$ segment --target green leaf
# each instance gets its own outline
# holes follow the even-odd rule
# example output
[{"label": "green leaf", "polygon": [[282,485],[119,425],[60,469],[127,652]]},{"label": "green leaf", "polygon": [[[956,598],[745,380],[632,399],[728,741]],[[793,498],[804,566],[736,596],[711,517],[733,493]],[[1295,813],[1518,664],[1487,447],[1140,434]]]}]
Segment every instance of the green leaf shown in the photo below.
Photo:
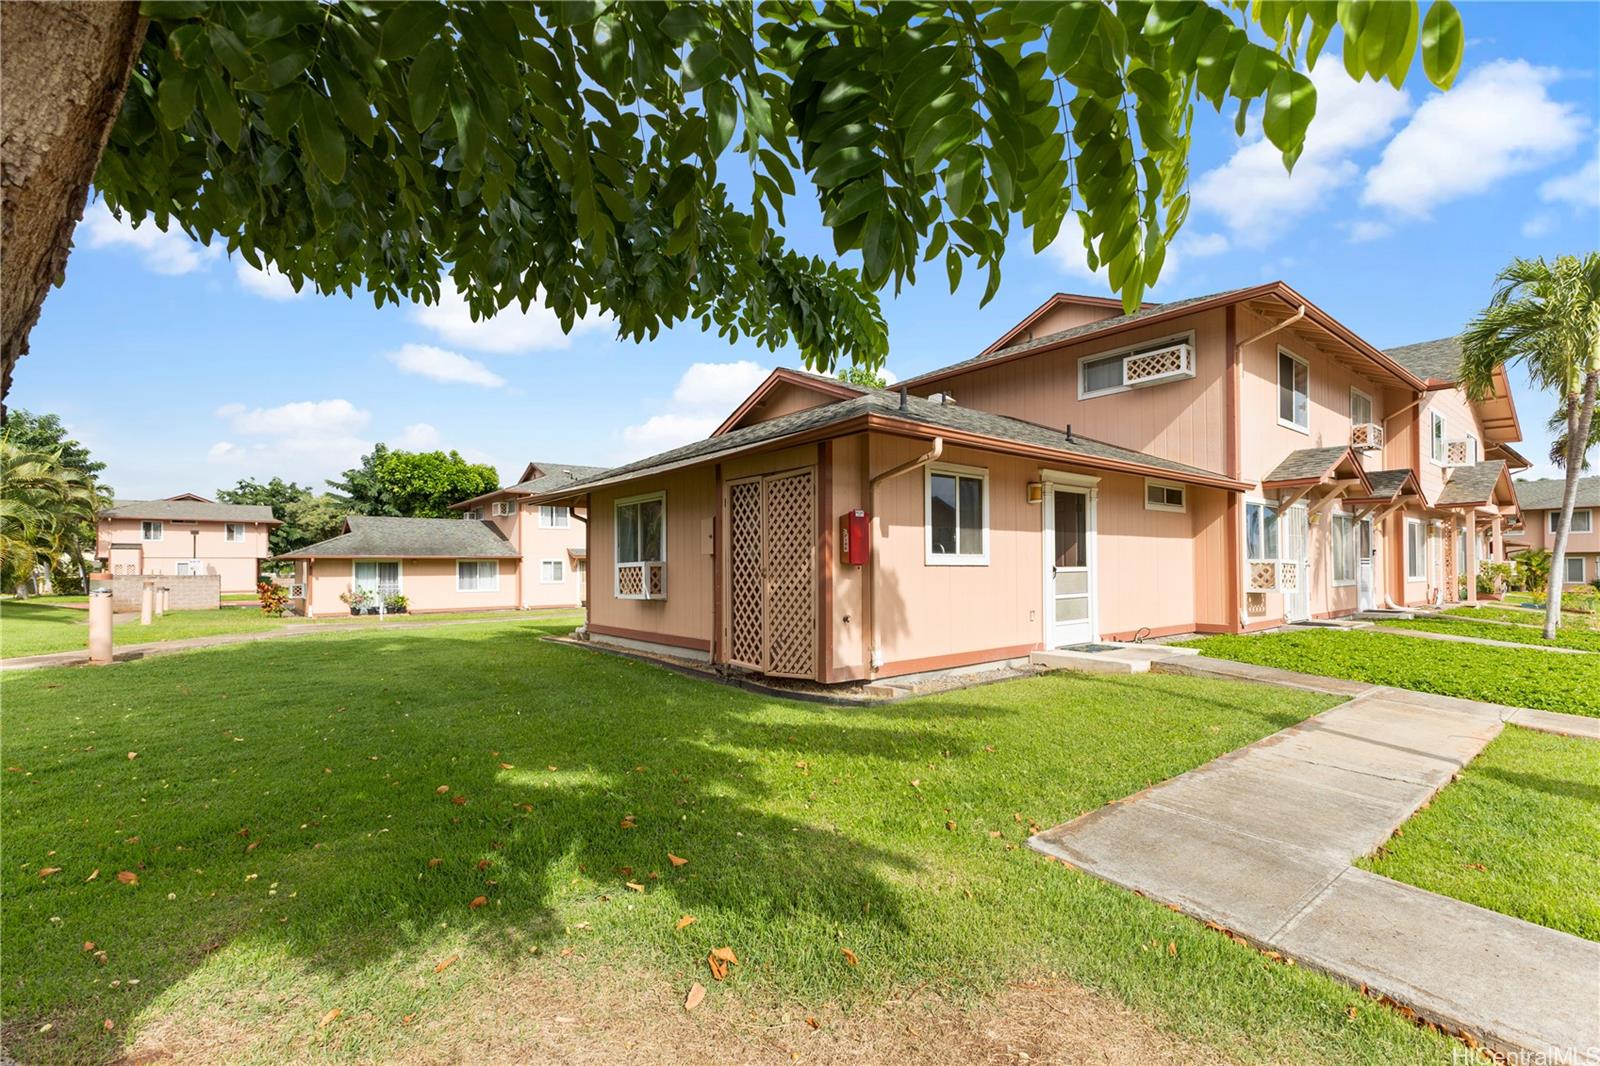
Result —
[{"label": "green leaf", "polygon": [[214,66],[207,66],[200,87],[204,114],[220,138],[230,149],[237,150],[242,130],[243,121],[238,102],[224,83]]},{"label": "green leaf", "polygon": [[197,72],[174,67],[173,73],[163,76],[159,84],[157,104],[162,121],[168,130],[177,130],[185,125],[193,113],[198,77]]},{"label": "green leaf", "polygon": [[439,36],[445,27],[448,13],[445,4],[434,0],[413,0],[393,7],[385,13],[382,24],[379,51],[384,59],[400,59],[418,54],[425,44]]},{"label": "green leaf", "polygon": [[718,157],[731,141],[737,123],[738,113],[738,103],[733,93],[724,82],[711,82],[702,91],[702,98],[707,111],[709,144],[712,158]]},{"label": "green leaf", "polygon": [[319,94],[309,93],[303,103],[300,118],[300,128],[305,147],[312,161],[329,183],[336,185],[343,181],[346,165],[346,143],[329,100]]},{"label": "green leaf", "polygon": [[962,273],[962,260],[955,246],[947,248],[945,257],[947,273],[951,292],[954,293],[958,289]]},{"label": "green leaf", "polygon": [[1095,29],[1098,17],[1099,2],[1077,2],[1061,4],[1051,22],[1050,34],[1046,55],[1049,68],[1057,74],[1065,74],[1082,55]]},{"label": "green leaf", "polygon": [[1286,152],[1301,145],[1316,109],[1316,90],[1309,78],[1297,71],[1285,67],[1275,76],[1268,94],[1264,122],[1264,132],[1273,145]]},{"label": "green leaf", "polygon": [[334,66],[330,66],[324,71],[332,103],[340,121],[361,143],[370,143],[376,126],[376,122],[369,99],[359,84],[349,73]]},{"label": "green leaf", "polygon": [[1460,17],[1455,7],[1447,0],[1434,0],[1424,21],[1420,38],[1424,71],[1430,82],[1441,89],[1448,89],[1453,82],[1462,61],[1464,39]]},{"label": "green leaf", "polygon": [[444,40],[434,39],[425,46],[411,65],[407,80],[408,103],[412,123],[418,131],[426,131],[433,123],[442,107],[450,85],[451,75],[454,65],[452,49]]}]

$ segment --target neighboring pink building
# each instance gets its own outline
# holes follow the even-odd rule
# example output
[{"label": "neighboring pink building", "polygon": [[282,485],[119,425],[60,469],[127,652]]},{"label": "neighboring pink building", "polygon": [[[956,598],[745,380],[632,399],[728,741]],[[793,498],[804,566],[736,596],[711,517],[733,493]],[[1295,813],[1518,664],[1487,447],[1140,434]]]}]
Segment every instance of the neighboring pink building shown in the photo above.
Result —
[{"label": "neighboring pink building", "polygon": [[[1566,547],[1564,584],[1576,585],[1600,581],[1600,477],[1581,477]],[[1514,486],[1524,518],[1522,529],[1506,536],[1507,549],[1514,554],[1530,550],[1552,550],[1555,538],[1555,527],[1562,505],[1565,488],[1564,478],[1514,482]]]},{"label": "neighboring pink building", "polygon": [[453,506],[464,516],[448,519],[349,516],[341,535],[276,557],[295,564],[290,603],[297,612],[310,616],[348,614],[352,608],[340,596],[362,591],[388,604],[403,596],[407,613],[572,607],[585,603],[584,521],[565,507],[527,505],[526,498],[599,472],[599,467],[530,463],[518,483]]},{"label": "neighboring pink building", "polygon": [[98,516],[96,556],[103,567],[114,574],[219,575],[221,593],[253,592],[257,582],[261,562],[270,556],[268,532],[280,524],[268,506],[219,504],[191,492],[157,500],[120,500]]},{"label": "neighboring pink building", "polygon": [[777,370],[707,439],[536,494],[529,503],[586,508],[592,576],[587,630],[596,639],[644,645],[772,675],[839,682],[1004,660],[1044,648],[1147,635],[1244,631],[1388,606],[1456,599],[1459,579],[1502,552],[1501,526],[1517,513],[1507,469],[1520,431],[1503,375],[1487,400],[1472,404],[1454,384],[1459,351],[1452,339],[1382,352],[1280,281],[1123,313],[1108,300],[1059,294],[975,357],[904,382],[898,392],[866,390],[798,371]]}]

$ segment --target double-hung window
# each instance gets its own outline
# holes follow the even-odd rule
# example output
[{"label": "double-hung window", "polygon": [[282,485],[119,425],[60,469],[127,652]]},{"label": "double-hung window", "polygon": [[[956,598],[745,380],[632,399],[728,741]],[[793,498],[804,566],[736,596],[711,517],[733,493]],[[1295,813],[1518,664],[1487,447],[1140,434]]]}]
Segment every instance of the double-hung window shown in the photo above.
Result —
[{"label": "double-hung window", "polygon": [[1278,419],[1280,424],[1309,433],[1309,365],[1303,360],[1280,348],[1278,359]]},{"label": "double-hung window", "polygon": [[926,545],[925,560],[928,565],[986,565],[988,561],[988,471],[974,468],[941,466],[927,468],[925,505]]},{"label": "double-hung window", "polygon": [[566,507],[552,506],[540,506],[540,527],[545,528],[568,528],[570,524],[570,509]]},{"label": "double-hung window", "polygon": [[553,584],[564,582],[564,568],[563,561],[559,559],[552,560],[543,560],[540,565],[540,577],[541,583]]},{"label": "double-hung window", "polygon": [[1351,515],[1339,513],[1333,515],[1330,526],[1331,532],[1332,567],[1334,585],[1350,585],[1356,581],[1357,555],[1357,542],[1354,519]]},{"label": "double-hung window", "polygon": [[230,523],[225,523],[225,539],[229,542],[243,542],[246,538],[246,531],[245,524],[241,523]]},{"label": "double-hung window", "polygon": [[499,591],[499,569],[498,562],[494,560],[459,560],[456,565],[457,569],[457,592],[486,592]]},{"label": "double-hung window", "polygon": [[159,541],[163,540],[164,527],[161,521],[142,521],[141,526],[141,536],[143,541]]},{"label": "double-hung window", "polygon": [[1430,457],[1434,463],[1444,464],[1445,459],[1445,438],[1446,428],[1443,416],[1437,412],[1430,412]]},{"label": "double-hung window", "polygon": [[[1591,510],[1583,509],[1575,509],[1571,516],[1571,526],[1569,532],[1574,533],[1589,533],[1593,531],[1593,514]],[[1560,510],[1551,510],[1548,514],[1548,530],[1553,537],[1556,533],[1560,517]]]},{"label": "double-hung window", "polygon": [[665,497],[663,492],[616,501],[614,510],[615,560],[615,596],[624,599],[658,599],[666,596],[666,554]]},{"label": "double-hung window", "polygon": [[1426,581],[1427,553],[1427,536],[1425,524],[1419,519],[1405,519],[1405,562],[1406,580],[1411,581]]},{"label": "double-hung window", "polygon": [[1585,558],[1581,556],[1566,556],[1564,560],[1565,576],[1565,583],[1574,584],[1583,584],[1586,579]]}]

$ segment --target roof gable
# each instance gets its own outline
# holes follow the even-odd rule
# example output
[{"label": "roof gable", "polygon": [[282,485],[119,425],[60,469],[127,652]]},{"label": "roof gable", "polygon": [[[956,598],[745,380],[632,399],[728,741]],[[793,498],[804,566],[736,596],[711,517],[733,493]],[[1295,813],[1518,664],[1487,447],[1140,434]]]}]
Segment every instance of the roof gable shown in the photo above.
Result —
[{"label": "roof gable", "polygon": [[179,496],[156,500],[116,500],[111,507],[100,512],[99,518],[111,518],[180,521],[246,522],[277,526],[281,524],[274,516],[270,506],[264,505],[216,503],[191,494],[183,494]]},{"label": "roof gable", "polygon": [[374,558],[395,559],[437,557],[454,558],[514,558],[519,554],[492,523],[474,520],[351,515],[346,518],[343,534],[276,557],[280,559],[318,558]]},{"label": "roof gable", "polygon": [[[1009,329],[979,354],[984,355],[1000,350],[1016,342],[1030,340],[1037,334],[1046,334],[1119,316],[1124,314],[1122,301],[1112,298],[1057,292],[1027,316]],[[1151,309],[1160,305],[1147,302],[1141,305],[1141,310]]]},{"label": "roof gable", "polygon": [[[1513,488],[1521,509],[1525,511],[1554,510],[1562,507],[1565,490],[1565,478],[1555,478],[1513,482]],[[1576,507],[1600,507],[1600,475],[1579,478]]]},{"label": "roof gable", "polygon": [[1492,460],[1468,466],[1460,466],[1452,469],[1450,478],[1435,501],[1435,505],[1441,507],[1471,507],[1488,505],[1500,502],[1516,505],[1516,495],[1503,460]]},{"label": "roof gable", "polygon": [[837,379],[787,368],[777,368],[711,433],[712,437],[777,416],[769,411],[785,414],[862,395],[868,390]]}]

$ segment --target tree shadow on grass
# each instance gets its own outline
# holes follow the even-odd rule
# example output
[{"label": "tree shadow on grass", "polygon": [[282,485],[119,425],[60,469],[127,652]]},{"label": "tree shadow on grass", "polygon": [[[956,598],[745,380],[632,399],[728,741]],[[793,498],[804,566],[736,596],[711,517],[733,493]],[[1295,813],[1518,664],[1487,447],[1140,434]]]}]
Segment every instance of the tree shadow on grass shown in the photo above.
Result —
[{"label": "tree shadow on grass", "polygon": [[[971,740],[939,723],[1005,712],[953,703],[852,709],[775,700],[537,639],[551,628],[534,625],[493,631],[361,634],[245,645],[97,670],[53,671],[7,684],[5,796],[10,861],[5,868],[7,1044],[40,1060],[107,1053],[102,1017],[133,1018],[166,989],[237,951],[288,955],[303,967],[338,979],[412,951],[445,925],[467,929],[481,950],[509,955],[561,934],[574,907],[621,926],[617,900],[661,910],[640,946],[667,949],[677,913],[706,913],[704,936],[774,922],[892,936],[906,927],[893,879],[917,871],[917,854],[863,843],[806,814],[806,794],[829,778],[831,758],[913,764],[969,750]],[[55,1023],[49,1037],[35,1033],[42,1018]],[[667,854],[692,857],[680,869]]]},{"label": "tree shadow on grass", "polygon": [[1474,773],[1493,778],[1520,789],[1543,792],[1550,795],[1575,799],[1579,801],[1600,806],[1600,788],[1580,781],[1557,778],[1544,774],[1522,771],[1517,771],[1491,766],[1473,768]]}]

